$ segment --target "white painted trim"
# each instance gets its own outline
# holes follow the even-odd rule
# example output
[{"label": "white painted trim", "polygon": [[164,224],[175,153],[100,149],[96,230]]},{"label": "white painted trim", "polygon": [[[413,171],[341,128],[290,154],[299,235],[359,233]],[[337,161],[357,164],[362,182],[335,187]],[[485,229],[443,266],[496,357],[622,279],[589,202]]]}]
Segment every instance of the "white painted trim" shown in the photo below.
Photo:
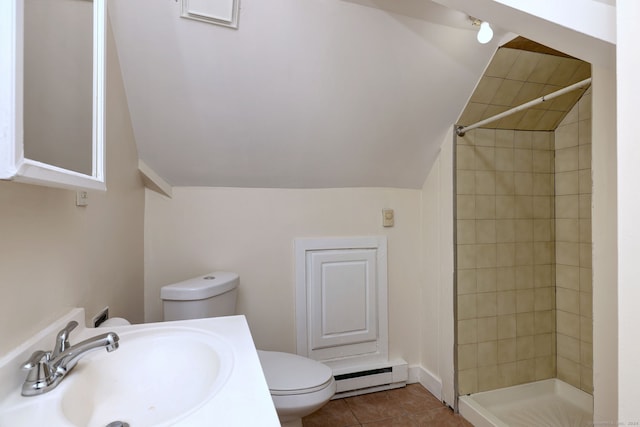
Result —
[{"label": "white painted trim", "polygon": [[409,366],[409,374],[408,383],[419,383],[438,399],[442,401],[442,382],[440,378],[422,366]]},{"label": "white painted trim", "polygon": [[141,160],[138,160],[138,169],[142,176],[145,187],[160,194],[164,195],[172,199],[172,186],[168,183],[159,175],[145,163]]},{"label": "white painted trim", "polygon": [[[388,288],[387,275],[387,236],[372,236],[370,237],[338,237],[316,238],[298,238],[294,240],[295,259],[296,309],[296,318],[297,354],[307,357],[309,353],[308,348],[308,326],[307,319],[308,301],[306,287],[307,278],[306,255],[307,251],[341,249],[376,249],[377,255],[378,299],[378,310],[379,314],[378,323],[379,336],[384,338],[379,340],[379,357],[388,358],[388,297],[387,292]],[[354,364],[362,364],[362,359],[354,360]]]},{"label": "white painted trim", "polygon": [[190,8],[189,4],[189,0],[182,0],[182,6],[181,17],[195,20],[212,24],[224,26],[236,29],[238,28],[240,0],[228,0],[230,5],[228,10],[231,10],[231,16],[216,16],[201,10]]}]

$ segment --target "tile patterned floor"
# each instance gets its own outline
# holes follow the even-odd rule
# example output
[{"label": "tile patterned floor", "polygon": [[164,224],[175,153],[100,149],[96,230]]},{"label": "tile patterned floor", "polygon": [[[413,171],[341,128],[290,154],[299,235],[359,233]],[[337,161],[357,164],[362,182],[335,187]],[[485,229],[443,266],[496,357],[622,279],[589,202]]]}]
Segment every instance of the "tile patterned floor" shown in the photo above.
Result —
[{"label": "tile patterned floor", "polygon": [[459,415],[455,414],[441,402],[419,384],[411,384],[404,388],[379,392],[341,399],[333,400],[316,412],[303,419],[303,427],[472,427],[472,425]]}]

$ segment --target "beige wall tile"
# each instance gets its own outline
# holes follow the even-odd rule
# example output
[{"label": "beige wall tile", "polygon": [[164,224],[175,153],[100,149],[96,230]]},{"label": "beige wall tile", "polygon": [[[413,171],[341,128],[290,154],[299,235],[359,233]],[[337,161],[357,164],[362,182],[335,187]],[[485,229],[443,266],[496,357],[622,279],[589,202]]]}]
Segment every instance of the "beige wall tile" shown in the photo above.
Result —
[{"label": "beige wall tile", "polygon": [[580,253],[579,256],[580,256],[579,263],[580,267],[588,268],[592,268],[592,243],[579,243],[580,250],[579,248]]},{"label": "beige wall tile", "polygon": [[495,389],[500,387],[499,382],[498,369],[497,365],[492,365],[488,366],[485,366],[478,370],[478,391],[486,391]]},{"label": "beige wall tile", "polygon": [[554,196],[554,174],[548,173],[534,173],[533,178],[533,196]]},{"label": "beige wall tile", "polygon": [[579,218],[579,195],[565,195],[563,196],[558,196],[555,198],[556,204],[555,208],[556,212],[556,218]]},{"label": "beige wall tile", "polygon": [[495,159],[496,171],[514,171],[514,150],[511,148],[505,148],[499,147],[495,149]]},{"label": "beige wall tile", "polygon": [[478,367],[497,366],[497,341],[493,340],[495,341],[482,342],[478,344]]},{"label": "beige wall tile", "polygon": [[545,357],[536,357],[535,362],[535,369],[536,381],[552,378],[556,377],[555,372],[556,372],[555,365],[555,356],[547,356]]},{"label": "beige wall tile", "polygon": [[579,194],[579,172],[576,170],[569,172],[562,172],[556,173],[555,178],[555,195],[562,195]]},{"label": "beige wall tile", "polygon": [[555,310],[549,310],[547,311],[538,311],[534,312],[534,327],[537,335],[538,334],[555,333],[556,329],[555,322]]},{"label": "beige wall tile", "polygon": [[580,288],[580,271],[579,267],[575,266],[565,265],[556,265],[556,283],[558,287],[562,287],[570,289],[579,290]]},{"label": "beige wall tile", "polygon": [[499,129],[495,131],[495,146],[498,147],[509,148],[513,148],[514,146],[515,131],[511,130],[503,130]]},{"label": "beige wall tile", "polygon": [[515,214],[515,196],[496,196],[495,201],[495,219],[509,219],[514,218]]},{"label": "beige wall tile", "polygon": [[457,294],[459,295],[472,293],[476,292],[476,269],[460,269],[460,267],[457,271]]},{"label": "beige wall tile", "polygon": [[593,306],[593,297],[592,293],[580,292],[579,298],[580,302],[580,309],[579,314],[588,318],[592,318]]},{"label": "beige wall tile", "polygon": [[591,342],[580,341],[580,359],[582,366],[592,368],[593,366],[593,346]]},{"label": "beige wall tile", "polygon": [[592,180],[592,170],[580,170],[579,173],[579,188],[580,194],[591,194],[593,185]]},{"label": "beige wall tile", "polygon": [[496,267],[513,267],[515,264],[515,243],[498,243],[496,246],[497,257],[496,258]]},{"label": "beige wall tile", "polygon": [[483,293],[477,293],[477,314],[478,318],[485,317],[495,316],[497,313],[497,301],[496,292],[487,292]]},{"label": "beige wall tile", "polygon": [[476,254],[476,267],[481,268],[496,267],[496,244],[475,244]]},{"label": "beige wall tile", "polygon": [[475,211],[476,219],[495,219],[496,209],[496,196],[482,195],[484,196],[475,196]]},{"label": "beige wall tile", "polygon": [[527,149],[531,149],[534,147],[532,146],[533,140],[533,135],[537,132],[525,131],[515,131],[514,138],[514,148]]},{"label": "beige wall tile", "polygon": [[476,294],[465,294],[457,296],[457,307],[458,319],[462,320],[467,319],[474,319],[477,317],[476,302]]},{"label": "beige wall tile", "polygon": [[[496,222],[496,242],[499,243],[515,242],[515,220],[509,219],[497,219]],[[499,197],[496,197],[496,213],[498,218],[498,207],[500,204]]]},{"label": "beige wall tile", "polygon": [[533,172],[533,149],[527,149],[515,148],[513,154],[514,162],[514,166],[513,170],[517,172]]},{"label": "beige wall tile", "polygon": [[556,242],[572,242],[576,243],[580,241],[579,220],[571,218],[572,219],[558,219],[555,221],[556,233]]},{"label": "beige wall tile", "polygon": [[551,241],[541,242],[533,242],[534,260],[534,264],[549,264],[553,263],[554,259],[555,251],[555,242]]},{"label": "beige wall tile", "polygon": [[476,251],[475,245],[465,245],[457,244],[457,267],[460,269],[471,269],[476,268],[476,261],[475,257]]},{"label": "beige wall tile", "polygon": [[[497,318],[495,315],[488,317],[477,318],[477,326],[478,330],[477,335],[478,339],[478,343],[481,343],[490,341],[495,342],[497,339]],[[495,296],[494,299],[495,302]]]},{"label": "beige wall tile", "polygon": [[515,195],[515,185],[514,176],[513,172],[497,171],[495,178],[495,191],[496,195]]},{"label": "beige wall tile", "polygon": [[521,290],[526,289],[532,289],[534,286],[534,280],[533,265],[520,265],[515,267],[515,278],[516,288]]},{"label": "beige wall tile", "polygon": [[592,117],[592,94],[587,91],[582,97],[578,103],[579,118],[580,120],[589,119]]},{"label": "beige wall tile", "polygon": [[467,320],[458,320],[458,344],[466,344],[477,343],[477,319],[469,319]]},{"label": "beige wall tile", "polygon": [[579,291],[591,293],[592,291],[592,269],[588,268],[580,267],[579,270]]},{"label": "beige wall tile", "polygon": [[558,264],[574,266],[580,266],[580,243],[562,242],[558,242],[556,245],[556,263]]},{"label": "beige wall tile", "polygon": [[475,147],[475,171],[495,171],[496,167],[495,151],[495,147]]},{"label": "beige wall tile", "polygon": [[554,142],[554,136],[555,138],[554,132],[536,131],[538,132],[532,132],[532,138],[533,148],[537,150],[554,150],[555,145]]},{"label": "beige wall tile", "polygon": [[553,241],[553,221],[549,219],[533,219],[533,241],[536,242]]},{"label": "beige wall tile", "polygon": [[581,384],[580,388],[587,393],[592,394],[594,389],[593,384],[593,372],[592,368],[581,366]]},{"label": "beige wall tile", "polygon": [[580,317],[576,314],[574,314],[563,311],[558,310],[556,314],[557,318],[557,333],[562,334],[576,338],[580,336]]},{"label": "beige wall tile", "polygon": [[458,375],[458,384],[459,392],[461,395],[474,393],[478,392],[478,371],[476,367],[472,369],[459,370]]},{"label": "beige wall tile", "polygon": [[578,122],[579,132],[579,144],[590,144],[592,141],[592,123],[590,119],[585,120],[581,120]]},{"label": "beige wall tile", "polygon": [[516,360],[519,361],[529,359],[533,359],[535,356],[535,346],[533,334],[528,336],[520,336],[516,337]]},{"label": "beige wall tile", "polygon": [[509,362],[516,362],[516,338],[511,338],[509,339],[504,339],[498,340],[497,354],[498,364],[501,364]]},{"label": "beige wall tile", "polygon": [[497,291],[497,315],[515,314],[516,312],[516,291]]},{"label": "beige wall tile", "polygon": [[519,360],[516,362],[517,380],[518,383],[525,383],[535,381],[535,359],[531,359],[527,360]]},{"label": "beige wall tile", "polygon": [[570,360],[563,357],[557,357],[557,374],[558,378],[576,387],[580,387],[580,367],[579,363]]},{"label": "beige wall tile", "polygon": [[555,297],[554,288],[550,287],[546,287],[542,288],[536,288],[534,292],[534,311],[546,311],[551,310],[555,308],[555,303],[554,305]]},{"label": "beige wall tile", "polygon": [[554,156],[552,151],[539,149],[534,149],[532,154],[533,154],[532,172],[537,173],[554,173]]},{"label": "beige wall tile", "polygon": [[540,334],[534,336],[535,356],[538,357],[546,356],[550,356],[554,355],[554,351],[553,340],[554,335],[550,333]]},{"label": "beige wall tile", "polygon": [[[558,127],[555,132],[555,146],[556,150],[564,149],[570,147],[574,147],[578,146],[579,141],[578,130],[578,123],[576,122],[567,124],[563,124]],[[557,161],[556,164],[556,172],[557,170]],[[566,119],[570,115],[567,115]]]},{"label": "beige wall tile", "polygon": [[586,243],[592,241],[592,224],[591,219],[579,219],[579,236],[580,242]]},{"label": "beige wall tile", "polygon": [[511,314],[509,315],[503,315],[497,316],[497,331],[498,339],[500,340],[508,338],[516,338],[516,314]]},{"label": "beige wall tile", "polygon": [[476,220],[475,228],[476,236],[475,238],[477,243],[496,243],[496,221],[492,219],[490,220]]},{"label": "beige wall tile", "polygon": [[475,182],[476,185],[475,192],[478,195],[495,195],[496,183],[496,173],[493,171],[476,171]]},{"label": "beige wall tile", "polygon": [[473,146],[463,145],[458,144],[456,150],[456,170],[475,170],[475,150]]},{"label": "beige wall tile", "polygon": [[534,287],[538,288],[542,287],[546,287],[555,286],[555,271],[553,270],[551,265],[534,265]]},{"label": "beige wall tile", "polygon": [[495,146],[496,134],[494,129],[477,128],[475,131],[474,141],[474,145],[479,146],[484,146],[493,147]]},{"label": "beige wall tile", "polygon": [[[533,334],[533,320],[534,322],[533,314],[527,312],[533,312],[535,306],[534,289],[525,289],[523,290],[517,290],[516,299],[516,307],[518,313],[524,313],[531,314],[531,318],[529,319],[531,323],[530,327]],[[522,319],[518,318],[518,325],[520,326],[520,320]],[[517,333],[520,335],[520,332]]]},{"label": "beige wall tile", "polygon": [[525,196],[519,195],[521,196],[515,196],[515,209],[514,218],[525,219],[532,218],[533,214],[533,196]]},{"label": "beige wall tile", "polygon": [[516,290],[515,279],[515,267],[498,267],[496,270],[496,289],[499,291],[512,290]]},{"label": "beige wall tile", "polygon": [[585,343],[593,343],[593,321],[592,317],[580,316],[580,340]]},{"label": "beige wall tile", "polygon": [[535,327],[535,318],[533,312],[529,312],[525,313],[516,313],[516,329],[517,337],[521,337],[525,336],[534,335]]},{"label": "beige wall tile", "polygon": [[591,164],[592,156],[591,152],[592,146],[591,144],[585,144],[579,146],[579,169],[591,169]]},{"label": "beige wall tile", "polygon": [[462,370],[469,369],[477,367],[477,344],[468,344],[458,345],[457,349],[458,359],[458,369]]},{"label": "beige wall tile", "polygon": [[458,244],[472,244],[476,243],[476,220],[467,220],[459,219],[457,222],[457,233],[456,238]]},{"label": "beige wall tile", "polygon": [[563,357],[568,359],[572,361],[580,363],[580,342],[578,339],[561,334],[557,334],[557,353],[559,357]]},{"label": "beige wall tile", "polygon": [[516,362],[514,361],[512,362],[504,363],[498,365],[498,378],[500,387],[506,387],[511,386],[516,384]]},{"label": "beige wall tile", "polygon": [[533,243],[529,242],[525,243],[515,242],[515,265],[533,265],[534,259],[533,247]]},{"label": "beige wall tile", "polygon": [[477,280],[476,284],[477,292],[481,293],[488,292],[495,292],[496,290],[497,279],[496,276],[496,268],[483,268],[477,270]]},{"label": "beige wall tile", "polygon": [[562,310],[571,313],[580,315],[580,297],[579,292],[575,290],[558,287],[556,290],[556,306],[558,310]]},{"label": "beige wall tile", "polygon": [[516,242],[524,242],[524,243],[533,241],[533,219],[514,219],[515,229],[515,238]]},{"label": "beige wall tile", "polygon": [[475,201],[475,196],[463,195],[458,195],[456,198],[456,213],[457,219],[475,219],[476,214]]},{"label": "beige wall tile", "polygon": [[518,195],[529,196],[533,195],[533,173],[529,172],[514,172],[514,182],[515,194]]},{"label": "beige wall tile", "polygon": [[584,219],[590,219],[592,210],[592,198],[591,194],[580,194],[579,199],[579,218]]},{"label": "beige wall tile", "polygon": [[456,176],[456,194],[460,195],[461,194],[471,195],[475,194],[475,172],[473,171],[458,170]]},{"label": "beige wall tile", "polygon": [[557,173],[561,172],[574,171],[579,169],[579,153],[577,143],[575,146],[556,150],[555,165],[555,172]]},{"label": "beige wall tile", "polygon": [[537,196],[537,195],[532,198],[532,208],[533,218],[553,218],[555,214],[555,205],[553,202],[554,198],[550,196]]}]

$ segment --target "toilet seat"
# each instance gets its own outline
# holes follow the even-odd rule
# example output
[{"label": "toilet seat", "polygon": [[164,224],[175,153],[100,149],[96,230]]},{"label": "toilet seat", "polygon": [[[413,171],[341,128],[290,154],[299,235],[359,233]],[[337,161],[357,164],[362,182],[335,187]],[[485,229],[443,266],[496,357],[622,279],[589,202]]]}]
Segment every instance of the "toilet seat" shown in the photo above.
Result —
[{"label": "toilet seat", "polygon": [[330,386],[333,382],[333,374],[331,369],[327,366],[321,363],[301,356],[288,353],[265,351],[258,350],[258,354],[268,386],[273,397],[276,396],[297,395],[317,392]]}]

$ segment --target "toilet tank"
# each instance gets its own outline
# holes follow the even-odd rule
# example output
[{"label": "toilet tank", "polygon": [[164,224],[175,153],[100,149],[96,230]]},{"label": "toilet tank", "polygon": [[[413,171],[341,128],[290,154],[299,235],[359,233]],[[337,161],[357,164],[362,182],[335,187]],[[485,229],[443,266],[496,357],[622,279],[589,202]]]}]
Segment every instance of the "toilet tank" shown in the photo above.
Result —
[{"label": "toilet tank", "polygon": [[214,272],[209,274],[161,287],[161,297],[163,301],[164,321],[193,319],[234,315],[236,307],[237,289],[239,282],[239,277],[236,273],[228,272]]}]

